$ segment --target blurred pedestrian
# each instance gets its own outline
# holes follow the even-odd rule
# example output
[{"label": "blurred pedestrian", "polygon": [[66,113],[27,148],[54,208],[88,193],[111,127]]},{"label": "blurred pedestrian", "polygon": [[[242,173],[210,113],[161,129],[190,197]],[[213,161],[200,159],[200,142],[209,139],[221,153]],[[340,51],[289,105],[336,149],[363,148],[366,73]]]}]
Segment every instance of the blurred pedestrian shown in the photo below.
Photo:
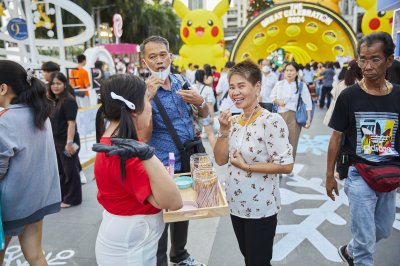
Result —
[{"label": "blurred pedestrian", "polygon": [[5,108],[0,113],[0,181],[2,222],[5,238],[5,249],[0,252],[0,264],[2,265],[6,249],[13,236],[18,236],[24,257],[29,265],[47,266],[47,262],[42,249],[42,233],[44,216],[60,211],[60,186],[57,166],[56,155],[49,117],[51,110],[51,102],[47,99],[45,86],[42,82],[35,78],[32,70],[26,71],[20,64],[7,60],[0,60],[0,107]]},{"label": "blurred pedestrian", "polygon": [[273,108],[272,100],[270,97],[272,90],[277,82],[277,78],[275,74],[273,73],[269,63],[267,60],[262,60],[261,65],[262,79],[260,96],[259,100],[260,102],[260,106],[268,110],[268,111],[272,112],[272,106]]},{"label": "blurred pedestrian", "polygon": [[54,111],[51,117],[51,121],[57,157],[61,188],[62,200],[61,207],[66,208],[81,204],[82,200],[82,191],[80,177],[80,164],[78,155],[80,147],[80,138],[77,130],[76,119],[78,111],[78,106],[74,98],[69,92],[68,87],[69,85],[66,76],[60,72],[55,72],[51,74],[49,84],[50,89],[49,93],[49,97],[55,104]]},{"label": "blurred pedestrian", "polygon": [[[80,107],[85,107],[90,105],[89,100],[89,95],[87,89],[89,89],[91,85],[88,72],[84,69],[84,68],[86,64],[86,56],[83,54],[81,54],[77,56],[78,66],[70,71],[70,74],[69,81],[73,89],[76,89],[75,94],[77,102]],[[77,91],[80,90],[85,90],[81,92]]]},{"label": "blurred pedestrian", "polygon": [[329,61],[326,65],[326,69],[320,72],[320,74],[322,82],[322,91],[321,91],[319,107],[322,109],[325,105],[325,96],[327,99],[327,108],[329,108],[331,101],[331,93],[334,75],[335,75],[335,71],[333,68],[333,64]]},{"label": "blurred pedestrian", "polygon": [[288,62],[284,70],[285,75],[284,80],[278,81],[273,89],[270,97],[278,107],[277,111],[284,118],[289,130],[289,141],[293,148],[293,157],[296,158],[296,154],[298,142],[302,126],[296,122],[296,112],[300,95],[306,105],[307,115],[307,120],[304,128],[308,129],[311,125],[311,113],[312,107],[311,96],[305,83],[298,80],[298,73],[299,67],[297,63],[293,62]]}]

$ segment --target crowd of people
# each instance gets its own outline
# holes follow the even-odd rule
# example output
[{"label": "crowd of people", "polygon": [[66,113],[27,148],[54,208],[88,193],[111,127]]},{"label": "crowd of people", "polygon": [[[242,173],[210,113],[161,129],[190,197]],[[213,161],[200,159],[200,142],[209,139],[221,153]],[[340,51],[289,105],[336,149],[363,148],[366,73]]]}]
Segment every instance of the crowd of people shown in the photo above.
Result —
[{"label": "crowd of people", "polygon": [[[56,63],[48,61],[42,65],[44,83],[16,62],[0,59],[0,176],[2,219],[6,248],[13,236],[18,236],[24,256],[30,265],[47,265],[41,246],[43,220],[45,216],[82,203],[82,183],[86,182],[79,159],[80,140],[76,120],[79,106],[83,105],[90,85],[97,89],[101,105],[97,112],[94,177],[98,189],[97,198],[104,210],[95,245],[97,265],[148,265],[167,266],[170,260],[174,265],[202,265],[186,249],[189,221],[164,224],[161,209],[179,210],[184,203],[167,167],[173,152],[175,173],[189,173],[187,147],[195,146],[198,151],[205,150],[199,138],[203,129],[218,165],[227,165],[225,191],[234,232],[246,266],[271,265],[280,202],[279,179],[284,175],[292,175],[300,132],[311,127],[315,103],[321,108],[329,107],[323,123],[333,129],[328,151],[326,178],[326,193],[333,201],[338,192],[337,158],[346,158],[348,168],[344,187],[349,203],[352,236],[348,244],[338,247],[339,256],[350,265],[374,265],[373,256],[376,241],[389,237],[395,215],[396,184],[374,187],[366,168],[373,168],[378,175],[383,168],[390,177],[400,178],[400,133],[398,129],[400,113],[400,87],[392,70],[400,63],[394,59],[393,39],[387,33],[373,33],[359,40],[357,59],[344,64],[311,62],[304,67],[291,60],[279,66],[268,60],[228,62],[220,72],[211,65],[198,66],[191,64],[177,72],[172,63],[168,41],[160,36],[150,36],[140,45],[141,63],[147,71],[109,76],[104,63],[97,61],[92,81],[85,69],[86,57],[79,54],[77,67],[64,75]],[[298,116],[300,102],[304,103],[305,121],[300,123]],[[168,238],[172,242],[167,255]],[[4,258],[4,249],[0,254],[0,263]]]}]

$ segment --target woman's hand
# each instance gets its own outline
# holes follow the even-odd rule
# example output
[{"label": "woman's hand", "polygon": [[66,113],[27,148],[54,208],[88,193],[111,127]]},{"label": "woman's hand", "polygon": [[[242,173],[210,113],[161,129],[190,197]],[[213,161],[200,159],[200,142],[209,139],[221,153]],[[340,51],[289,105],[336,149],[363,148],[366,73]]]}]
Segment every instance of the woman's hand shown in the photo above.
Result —
[{"label": "woman's hand", "polygon": [[73,143],[67,143],[65,146],[65,151],[71,156],[75,154],[76,152],[76,150],[74,150],[73,145]]},{"label": "woman's hand", "polygon": [[219,131],[222,133],[229,133],[229,132],[231,125],[231,114],[229,109],[226,110],[222,112],[221,113],[218,119],[220,124],[220,126]]},{"label": "woman's hand", "polygon": [[311,120],[307,120],[305,126],[303,127],[307,129],[310,128],[311,124]]},{"label": "woman's hand", "polygon": [[232,154],[230,161],[232,165],[243,170],[247,170],[247,163],[245,162],[243,157],[241,153],[237,150]]},{"label": "woman's hand", "polygon": [[281,107],[284,107],[286,104],[284,100],[280,99],[276,99],[274,102],[275,104]]}]

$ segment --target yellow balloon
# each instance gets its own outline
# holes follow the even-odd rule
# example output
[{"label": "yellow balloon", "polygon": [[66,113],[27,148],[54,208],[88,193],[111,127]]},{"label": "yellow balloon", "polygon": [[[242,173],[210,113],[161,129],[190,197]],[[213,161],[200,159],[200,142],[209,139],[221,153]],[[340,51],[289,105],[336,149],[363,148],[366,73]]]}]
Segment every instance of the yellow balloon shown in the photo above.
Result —
[{"label": "yellow balloon", "polygon": [[357,0],[357,4],[361,7],[365,9],[365,12],[363,16],[361,24],[362,32],[365,34],[369,34],[373,32],[377,32],[382,31],[391,34],[392,30],[393,16],[393,11],[382,11],[378,12],[377,7],[377,0]]}]

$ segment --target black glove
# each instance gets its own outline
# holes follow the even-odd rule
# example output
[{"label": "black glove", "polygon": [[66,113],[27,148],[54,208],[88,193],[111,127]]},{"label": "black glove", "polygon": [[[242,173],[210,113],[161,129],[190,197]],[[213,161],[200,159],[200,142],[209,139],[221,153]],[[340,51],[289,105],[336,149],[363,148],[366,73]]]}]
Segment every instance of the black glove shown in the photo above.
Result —
[{"label": "black glove", "polygon": [[142,160],[147,160],[151,158],[154,154],[154,148],[142,142],[137,141],[132,139],[112,138],[111,140],[112,146],[101,144],[93,144],[92,150],[96,152],[105,152],[109,155],[118,155],[125,159],[130,158],[136,157]]}]

